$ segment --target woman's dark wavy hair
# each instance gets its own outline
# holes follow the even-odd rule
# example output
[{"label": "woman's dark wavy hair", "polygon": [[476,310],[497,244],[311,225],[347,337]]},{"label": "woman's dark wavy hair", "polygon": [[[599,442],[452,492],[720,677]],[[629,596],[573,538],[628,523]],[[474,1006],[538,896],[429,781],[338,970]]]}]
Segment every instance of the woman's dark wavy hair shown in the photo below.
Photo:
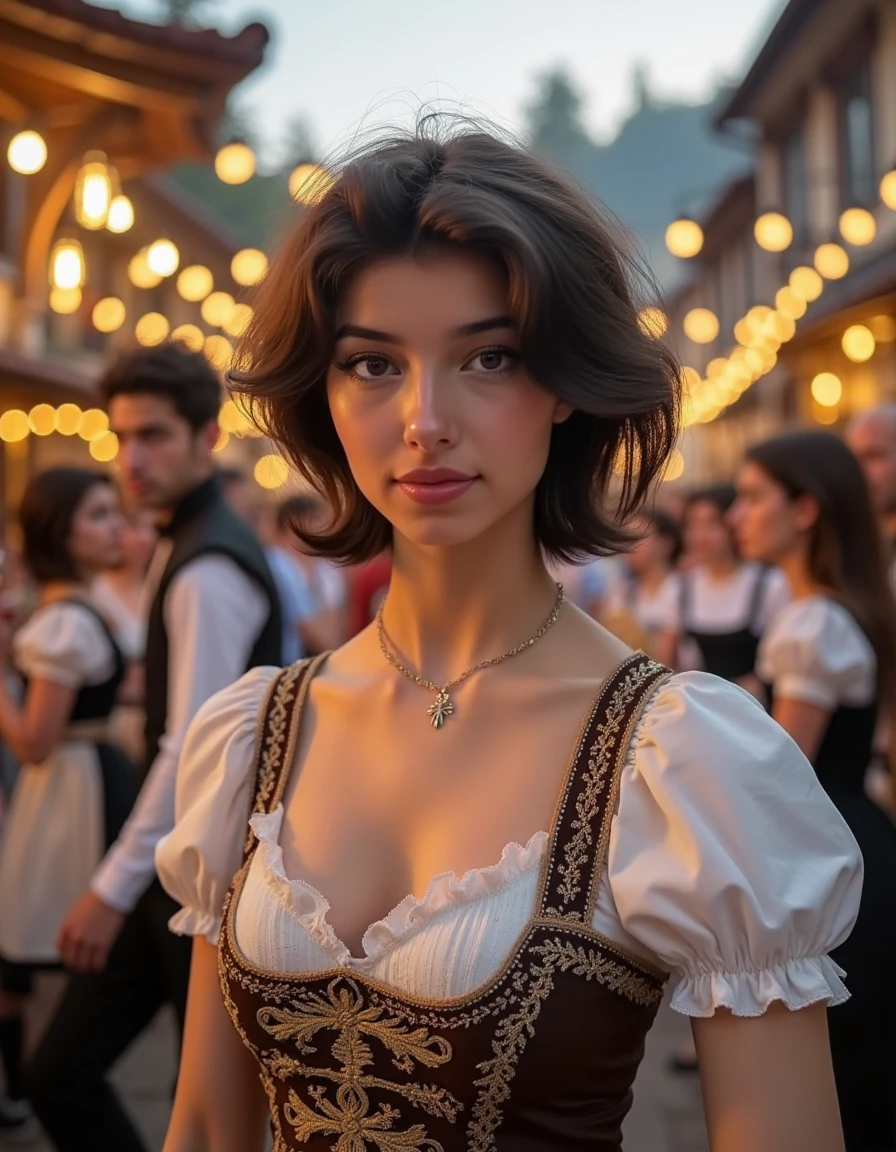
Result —
[{"label": "woman's dark wavy hair", "polygon": [[81,576],[71,555],[69,542],[75,515],[89,492],[99,485],[112,486],[111,478],[103,473],[76,467],[59,467],[39,473],[27,485],[19,509],[18,518],[22,532],[23,558],[27,568],[38,583],[79,580]]},{"label": "woman's dark wavy hair", "polygon": [[[679,369],[671,352],[639,326],[633,259],[585,191],[528,150],[466,125],[446,132],[440,117],[425,117],[412,135],[389,137],[357,155],[295,225],[257,293],[254,318],[239,346],[229,380],[233,390],[246,396],[255,421],[280,443],[298,470],[333,510],[332,524],[322,533],[297,525],[298,535],[312,551],[353,563],[369,559],[391,545],[393,527],[358,490],[330,416],[325,385],[334,350],[334,313],[351,279],[377,258],[445,251],[479,255],[500,267],[506,275],[509,307],[518,330],[523,363],[532,380],[576,409],[570,419],[554,427],[546,468],[535,493],[534,535],[547,554],[564,561],[616,551],[631,540],[622,523],[650,492],[676,439],[680,386]],[[607,509],[614,467],[621,473],[617,506]]]},{"label": "woman's dark wavy hair", "polygon": [[896,609],[888,581],[884,551],[869,489],[858,461],[846,445],[834,434],[818,431],[802,431],[783,435],[753,446],[745,456],[781,486],[792,500],[809,495],[819,507],[818,517],[809,537],[808,566],[811,579],[836,599],[853,615],[872,645],[877,658],[879,700],[893,719],[896,696]]}]

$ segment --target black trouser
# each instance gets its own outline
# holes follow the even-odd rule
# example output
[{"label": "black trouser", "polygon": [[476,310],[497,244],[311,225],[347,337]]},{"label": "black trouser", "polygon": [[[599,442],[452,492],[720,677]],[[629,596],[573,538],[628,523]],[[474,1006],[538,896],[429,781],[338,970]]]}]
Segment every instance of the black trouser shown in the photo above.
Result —
[{"label": "black trouser", "polygon": [[166,924],[178,907],[155,881],[126,921],[103,973],[73,974],[57,1012],[41,1042],[29,1072],[29,1099],[58,1152],[146,1152],[144,1144],[106,1078],[108,1069],[150,1023],[162,1005],[173,1004],[182,1033],[187,994],[191,940],[173,935]]}]

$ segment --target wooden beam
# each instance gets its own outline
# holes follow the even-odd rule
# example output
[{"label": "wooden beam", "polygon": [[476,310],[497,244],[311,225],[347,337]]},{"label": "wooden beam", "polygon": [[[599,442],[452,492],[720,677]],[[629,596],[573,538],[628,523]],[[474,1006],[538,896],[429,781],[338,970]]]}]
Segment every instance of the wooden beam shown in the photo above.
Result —
[{"label": "wooden beam", "polygon": [[0,88],[0,118],[16,125],[22,124],[28,119],[30,108],[5,89]]}]

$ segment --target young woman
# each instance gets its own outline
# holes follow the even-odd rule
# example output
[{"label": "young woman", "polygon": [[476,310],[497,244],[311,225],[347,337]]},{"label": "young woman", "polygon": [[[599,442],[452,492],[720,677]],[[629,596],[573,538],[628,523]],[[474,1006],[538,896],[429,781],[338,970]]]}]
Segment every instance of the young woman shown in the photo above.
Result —
[{"label": "young woman", "polygon": [[870,498],[858,463],[839,438],[824,432],[803,432],[768,441],[751,450],[742,469],[734,521],[744,554],[782,569],[795,597],[773,622],[761,643],[758,674],[771,688],[772,713],[813,763],[819,779],[857,837],[865,862],[865,881],[859,917],[852,935],[832,956],[847,972],[852,1000],[830,1016],[831,1043],[848,1152],[879,1152],[896,1147],[896,1110],[892,1099],[896,1075],[896,1010],[881,992],[896,964],[896,827],[865,794],[864,785],[879,706],[891,720],[896,692],[896,618],[886,578],[885,563]]},{"label": "young woman", "polygon": [[392,582],[378,619],[338,650],[311,663],[253,672],[202,709],[184,745],[175,828],[156,853],[161,880],[182,906],[173,929],[196,936],[181,1076],[165,1152],[255,1152],[268,1116],[277,1150],[618,1149],[632,1082],[669,972],[677,1009],[696,1018],[713,1152],[838,1152],[842,1147],[826,1037],[825,1006],[848,995],[826,953],[847,935],[859,895],[860,859],[852,837],[803,757],[749,696],[700,673],[672,679],[569,604],[545,570],[544,553],[561,560],[613,551],[627,537],[608,510],[607,487],[620,450],[641,464],[627,474],[619,522],[644,498],[674,442],[678,377],[668,351],[641,332],[620,251],[585,194],[528,152],[475,132],[437,141],[424,131],[358,158],[302,218],[265,283],[234,381],[335,512],[333,524],[305,541],[319,553],[356,562],[392,550]]},{"label": "young woman", "polygon": [[[0,735],[20,765],[0,844],[0,1044],[10,1100],[2,1111],[10,1124],[27,1120],[22,1071],[23,1009],[36,967],[58,964],[57,935],[64,915],[87,886],[106,848],[115,839],[134,799],[135,779],[130,763],[108,740],[108,721],[125,673],[125,659],[90,591],[95,576],[121,562],[123,519],[116,491],[107,477],[87,470],[63,467],[40,474],[28,486],[20,510],[24,560],[40,591],[36,610],[12,641],[9,623],[0,624]],[[13,666],[26,681],[23,702],[9,689],[7,673]]]},{"label": "young woman", "polygon": [[678,522],[661,508],[641,514],[633,519],[631,527],[638,539],[625,556],[625,571],[623,577],[612,586],[600,619],[609,630],[632,646],[668,663],[672,662],[671,655],[661,651],[663,638],[676,627],[680,597],[680,578],[675,569],[681,550],[681,534]]},{"label": "young woman", "polygon": [[758,689],[754,673],[759,642],[765,627],[789,598],[786,579],[775,569],[742,560],[738,552],[735,538],[727,519],[736,494],[732,485],[718,485],[696,491],[689,496],[684,512],[684,542],[689,568],[681,577],[679,602],[673,643],[667,637],[661,647],[663,657],[682,669],[699,668],[736,683],[755,693]]}]

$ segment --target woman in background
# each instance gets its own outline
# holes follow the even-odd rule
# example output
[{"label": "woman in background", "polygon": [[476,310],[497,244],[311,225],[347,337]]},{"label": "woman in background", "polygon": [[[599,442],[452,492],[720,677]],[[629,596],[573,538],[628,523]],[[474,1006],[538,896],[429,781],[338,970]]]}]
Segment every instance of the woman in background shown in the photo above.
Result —
[{"label": "woman in background", "polygon": [[887,992],[896,960],[896,827],[865,794],[864,786],[879,709],[892,721],[896,695],[896,614],[887,581],[884,556],[869,494],[858,462],[837,436],[813,431],[782,436],[751,449],[740,473],[739,498],[732,517],[744,555],[779,567],[788,579],[794,597],[771,624],[760,645],[758,675],[769,686],[773,717],[786,729],[812,763],[821,782],[853,831],[864,856],[865,878],[860,911],[853,933],[831,956],[847,971],[852,999],[829,1018],[833,1059],[848,1152],[888,1152],[896,1146],[896,1005]]},{"label": "woman in background", "polygon": [[730,485],[717,485],[691,493],[686,503],[683,527],[689,569],[680,575],[680,594],[674,630],[664,638],[661,651],[665,660],[682,669],[701,669],[736,683],[755,694],[760,690],[754,672],[759,643],[766,626],[790,597],[785,577],[775,569],[742,559],[727,517],[736,497],[735,488]]},{"label": "woman in background", "polygon": [[609,587],[601,622],[633,648],[639,648],[666,664],[672,663],[670,654],[661,650],[663,640],[676,626],[680,589],[679,577],[675,569],[681,550],[681,534],[678,522],[664,510],[655,509],[634,518],[631,527],[638,537],[637,543],[623,557],[625,574]]},{"label": "woman in background", "polygon": [[[123,521],[116,489],[105,475],[82,469],[60,467],[37,476],[27,488],[20,508],[24,561],[39,590],[37,609],[13,639],[9,624],[0,624],[0,735],[20,764],[0,844],[0,1049],[5,1070],[8,1099],[0,1103],[0,1130],[20,1128],[29,1122],[22,1070],[23,1010],[36,968],[58,964],[57,934],[65,913],[86,888],[106,848],[115,839],[133,803],[136,784],[131,764],[109,741],[107,724],[125,674],[125,659],[90,589],[98,574],[121,564]],[[13,665],[23,678],[26,686],[22,703],[6,686],[6,672]]]}]

